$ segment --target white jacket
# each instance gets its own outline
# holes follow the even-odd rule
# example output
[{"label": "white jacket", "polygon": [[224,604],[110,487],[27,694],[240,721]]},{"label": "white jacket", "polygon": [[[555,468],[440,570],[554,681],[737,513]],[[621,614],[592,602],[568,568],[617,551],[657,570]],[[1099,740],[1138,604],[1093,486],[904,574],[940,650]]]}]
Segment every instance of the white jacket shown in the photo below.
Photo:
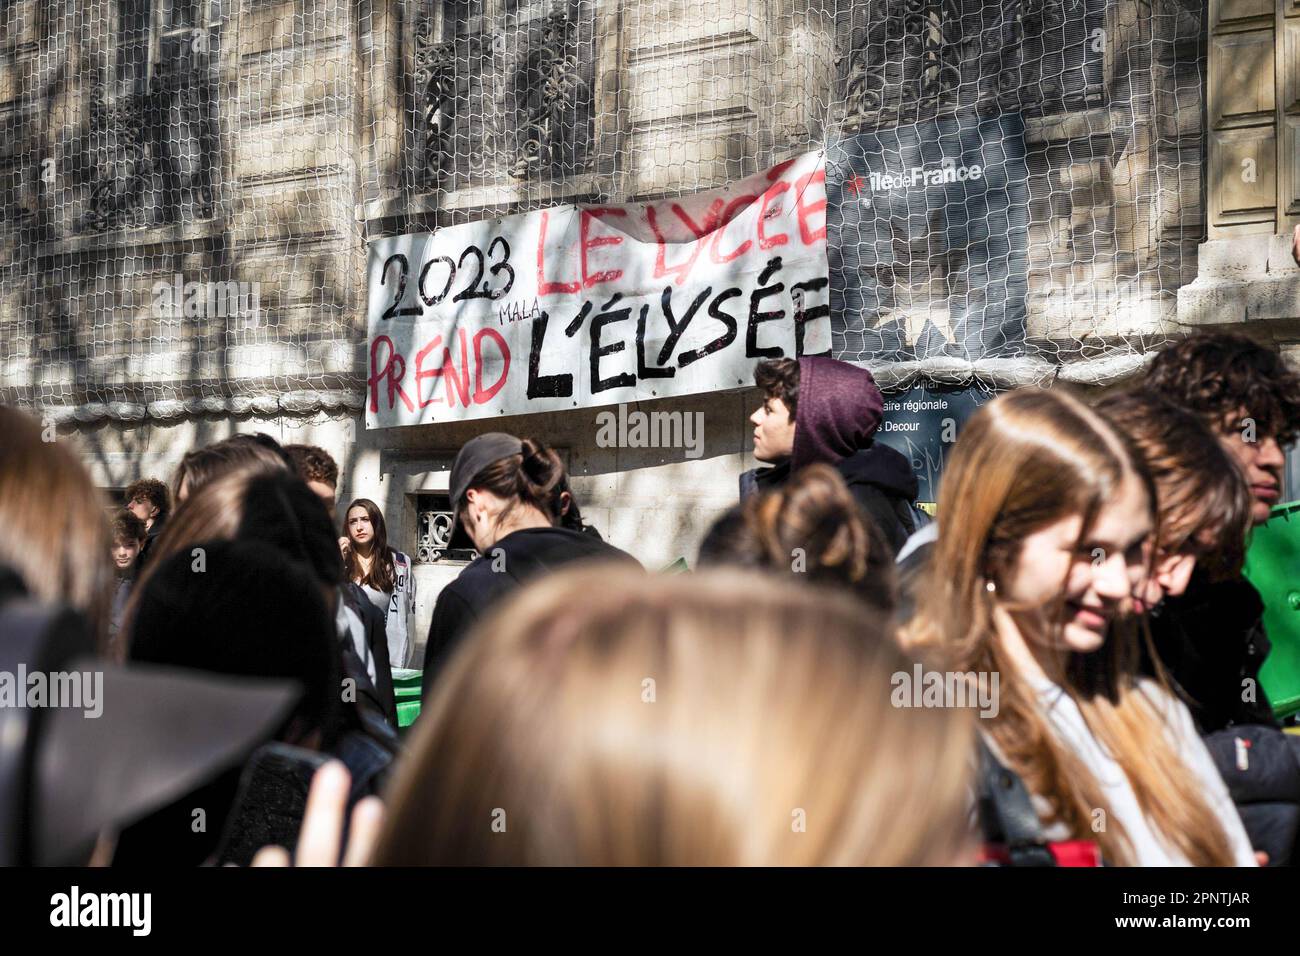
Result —
[{"label": "white jacket", "polygon": [[412,646],[410,634],[413,623],[416,589],[410,556],[390,548],[394,566],[394,590],[388,594],[367,586],[362,586],[373,603],[386,613],[386,633],[391,668],[404,668],[408,665]]}]

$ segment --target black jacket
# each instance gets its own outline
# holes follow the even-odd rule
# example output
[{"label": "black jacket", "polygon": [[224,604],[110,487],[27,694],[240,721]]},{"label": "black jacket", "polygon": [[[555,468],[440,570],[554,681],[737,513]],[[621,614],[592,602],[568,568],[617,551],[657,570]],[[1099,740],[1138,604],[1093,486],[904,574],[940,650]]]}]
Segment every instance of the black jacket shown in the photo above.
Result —
[{"label": "black jacket", "polygon": [[359,585],[349,581],[342,586],[342,596],[346,604],[361,620],[364,627],[365,639],[375,666],[376,676],[373,684],[350,639],[342,641],[345,675],[356,680],[359,706],[368,707],[380,714],[395,730],[397,726],[396,706],[386,632],[385,616],[371,601]]},{"label": "black jacket", "polygon": [[[874,443],[841,460],[834,465],[863,511],[872,518],[895,554],[917,528],[912,506],[918,492],[918,481],[908,459],[891,447],[878,442]],[[742,501],[751,494],[767,492],[782,487],[790,479],[790,465],[788,461],[775,466],[747,471],[740,477],[740,496]]]},{"label": "black jacket", "polygon": [[526,581],[562,566],[581,561],[611,560],[637,564],[634,558],[596,536],[563,528],[548,527],[515,531],[498,540],[488,552],[467,565],[457,578],[442,589],[436,602],[426,644],[422,694],[427,698],[435,678],[453,651],[479,617],[487,612]]},{"label": "black jacket", "polygon": [[145,566],[150,559],[151,549],[163,532],[166,521],[166,517],[158,516],[146,533],[146,537],[137,559],[136,568],[137,572]]},{"label": "black jacket", "polygon": [[1297,844],[1300,840],[1300,739],[1271,726],[1239,724],[1205,735],[1206,746],[1230,793],[1253,848],[1268,853],[1270,866],[1291,866],[1297,863]]},{"label": "black jacket", "polygon": [[[1214,583],[1196,574],[1185,594],[1168,599],[1150,615],[1153,645],[1177,693],[1188,706],[1211,755],[1232,796],[1254,849],[1268,852],[1271,865],[1294,865],[1300,830],[1300,767],[1296,740],[1283,733],[1257,675],[1271,647],[1263,625],[1263,603],[1256,589],[1243,578]],[[1142,663],[1146,673],[1155,673],[1149,657]]]},{"label": "black jacket", "polygon": [[[1243,578],[1213,583],[1195,574],[1185,594],[1167,599],[1150,617],[1152,639],[1157,653],[1181,698],[1185,701],[1203,735],[1239,724],[1278,726],[1269,700],[1258,680],[1258,672],[1271,647],[1263,626],[1263,603],[1254,587]],[[1143,669],[1152,676],[1155,670],[1147,659]]]}]

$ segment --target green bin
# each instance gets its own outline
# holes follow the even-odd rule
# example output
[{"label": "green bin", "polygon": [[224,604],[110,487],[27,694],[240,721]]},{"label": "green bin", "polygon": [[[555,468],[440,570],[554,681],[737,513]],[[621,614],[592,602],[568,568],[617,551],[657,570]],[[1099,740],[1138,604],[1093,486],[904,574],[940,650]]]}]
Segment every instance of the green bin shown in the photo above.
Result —
[{"label": "green bin", "polygon": [[1284,718],[1300,712],[1300,501],[1275,505],[1266,524],[1254,528],[1246,558],[1245,575],[1260,593],[1265,606],[1264,621],[1272,648],[1260,671],[1260,682],[1279,718]]},{"label": "green bin", "polygon": [[392,674],[398,721],[400,735],[404,735],[417,718],[420,711],[422,687],[422,671],[417,669],[393,668]]}]

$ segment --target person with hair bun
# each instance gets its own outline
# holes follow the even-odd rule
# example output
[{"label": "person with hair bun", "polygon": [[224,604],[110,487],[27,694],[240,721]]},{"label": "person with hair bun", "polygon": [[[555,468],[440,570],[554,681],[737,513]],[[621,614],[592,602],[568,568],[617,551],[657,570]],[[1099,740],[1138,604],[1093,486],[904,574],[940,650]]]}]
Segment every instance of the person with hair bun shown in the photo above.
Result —
[{"label": "person with hair bun", "polygon": [[[894,705],[891,683],[918,663],[890,639],[887,619],[839,592],[819,593],[786,580],[731,569],[679,575],[647,575],[625,568],[574,568],[511,596],[467,639],[431,694],[385,800],[389,807],[370,866],[934,866],[970,863],[975,847],[968,816],[974,717],[964,708],[903,709]],[[658,681],[658,703],[647,707],[643,695],[648,674]],[[490,824],[503,806],[510,819],[500,833]]]},{"label": "person with hair bun", "polygon": [[582,561],[611,561],[640,566],[631,556],[596,537],[567,527],[557,527],[556,490],[565,480],[563,464],[555,453],[540,442],[503,433],[486,433],[467,442],[458,453],[450,472],[450,495],[455,523],[463,528],[480,555],[440,592],[433,612],[425,652],[423,692],[427,698],[438,673],[475,621],[521,584],[558,567]]},{"label": "person with hair bun", "polygon": [[881,611],[891,614],[895,606],[895,580],[891,547],[878,527],[860,508],[841,476],[830,465],[816,464],[801,470],[779,489],[748,498],[739,509],[732,509],[715,523],[700,546],[699,565],[755,568],[846,590]]}]

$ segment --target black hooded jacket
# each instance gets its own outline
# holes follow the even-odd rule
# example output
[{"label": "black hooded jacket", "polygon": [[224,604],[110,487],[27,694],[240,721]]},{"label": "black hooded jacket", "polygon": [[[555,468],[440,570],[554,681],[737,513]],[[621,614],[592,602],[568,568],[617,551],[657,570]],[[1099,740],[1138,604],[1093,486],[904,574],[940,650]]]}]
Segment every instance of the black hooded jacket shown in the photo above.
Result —
[{"label": "black hooded jacket", "polygon": [[[917,526],[912,507],[918,492],[918,481],[907,458],[886,444],[874,443],[833,464],[862,510],[871,517],[883,534],[893,553],[897,554]],[[791,465],[788,461],[776,466],[752,470],[741,475],[741,499],[781,488],[790,479]]]},{"label": "black hooded jacket", "polygon": [[848,363],[822,357],[804,357],[799,360],[800,378],[795,417],[794,449],[790,459],[771,467],[745,472],[740,476],[740,498],[782,487],[792,474],[815,462],[836,466],[860,506],[876,523],[896,555],[916,526],[912,505],[918,493],[918,482],[908,460],[899,452],[873,440],[883,414],[883,397],[870,371]]},{"label": "black hooded jacket", "polygon": [[878,442],[839,462],[836,466],[860,506],[871,515],[887,539],[894,554],[898,553],[907,539],[917,529],[912,505],[918,495],[918,481],[909,459],[891,447]]}]

